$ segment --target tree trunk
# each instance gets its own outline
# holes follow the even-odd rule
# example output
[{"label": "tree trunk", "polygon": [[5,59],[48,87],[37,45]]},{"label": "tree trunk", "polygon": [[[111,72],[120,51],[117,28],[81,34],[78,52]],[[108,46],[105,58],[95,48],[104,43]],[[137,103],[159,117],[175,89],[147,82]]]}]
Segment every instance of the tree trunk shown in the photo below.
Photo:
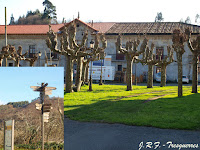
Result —
[{"label": "tree trunk", "polygon": [[133,59],[129,58],[128,57],[130,56],[126,57],[127,61],[127,66],[126,77],[127,87],[127,91],[132,91],[132,69]]},{"label": "tree trunk", "polygon": [[7,67],[7,58],[4,58],[3,61],[2,66]]},{"label": "tree trunk", "polygon": [[89,71],[89,62],[88,64],[87,62],[86,67],[85,79],[85,83],[89,84],[88,83]]},{"label": "tree trunk", "polygon": [[19,61],[18,58],[15,62],[15,67],[19,67]]},{"label": "tree trunk", "polygon": [[198,93],[197,87],[198,85],[198,63],[197,65],[198,59],[198,55],[197,54],[193,54],[193,66],[192,81],[192,93]]},{"label": "tree trunk", "polygon": [[34,61],[30,61],[30,67],[34,67]]},{"label": "tree trunk", "polygon": [[66,86],[65,91],[66,93],[70,93],[73,92],[73,61],[70,55],[66,55],[66,67],[65,74],[66,72],[65,78],[65,82]]},{"label": "tree trunk", "polygon": [[85,83],[86,71],[86,62],[83,62],[82,71],[82,78],[81,76],[82,85],[86,84]]},{"label": "tree trunk", "polygon": [[181,97],[182,95],[182,54],[178,53],[177,52],[177,56],[178,70],[178,97]]},{"label": "tree trunk", "polygon": [[77,89],[77,92],[80,91],[82,82],[81,81],[82,72],[83,62],[82,63],[83,57],[80,57],[80,55],[77,59],[77,69],[76,80],[75,85]]},{"label": "tree trunk", "polygon": [[3,59],[0,59],[0,67],[2,67],[2,65]]},{"label": "tree trunk", "polygon": [[161,67],[161,83],[160,87],[162,87],[166,86],[166,67],[167,67],[164,63]]},{"label": "tree trunk", "polygon": [[152,88],[153,86],[153,66],[155,65],[149,64],[148,67],[148,75],[147,88]]}]

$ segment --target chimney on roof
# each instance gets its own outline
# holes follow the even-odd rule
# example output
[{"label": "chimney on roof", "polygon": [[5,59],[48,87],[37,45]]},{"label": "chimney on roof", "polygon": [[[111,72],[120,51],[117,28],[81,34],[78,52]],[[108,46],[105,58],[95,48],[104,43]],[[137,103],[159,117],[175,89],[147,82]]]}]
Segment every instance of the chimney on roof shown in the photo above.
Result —
[{"label": "chimney on roof", "polygon": [[93,21],[92,19],[91,26],[92,28],[93,26]]},{"label": "chimney on roof", "polygon": [[80,17],[80,13],[78,11],[78,18],[77,16],[78,20]]}]

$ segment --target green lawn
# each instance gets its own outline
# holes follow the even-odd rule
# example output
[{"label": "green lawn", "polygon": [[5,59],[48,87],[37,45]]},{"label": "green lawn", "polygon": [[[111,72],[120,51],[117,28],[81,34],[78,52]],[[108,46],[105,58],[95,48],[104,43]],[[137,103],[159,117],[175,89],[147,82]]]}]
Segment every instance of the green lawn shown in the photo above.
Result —
[{"label": "green lawn", "polygon": [[[64,99],[64,105],[65,115],[69,118],[74,120],[87,121],[101,122],[114,123],[120,123],[129,125],[146,126],[152,126],[162,128],[185,129],[196,130],[200,130],[200,94],[195,94],[191,93],[191,86],[183,86],[183,97],[179,98],[177,96],[177,86],[172,86],[162,87],[154,86],[154,88],[146,88],[146,86],[133,86],[133,91],[125,91],[127,86],[121,85],[106,85],[100,86],[94,83],[92,92],[88,92],[88,86],[83,86],[81,92],[66,93]],[[156,98],[156,100],[151,100]]]}]

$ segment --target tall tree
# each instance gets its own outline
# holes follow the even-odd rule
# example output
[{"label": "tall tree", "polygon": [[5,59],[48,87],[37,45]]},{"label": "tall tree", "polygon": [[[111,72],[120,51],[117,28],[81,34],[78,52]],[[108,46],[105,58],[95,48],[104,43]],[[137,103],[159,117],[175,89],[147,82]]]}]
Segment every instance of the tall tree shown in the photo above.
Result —
[{"label": "tall tree", "polygon": [[191,40],[191,32],[189,28],[188,27],[185,31],[185,32],[187,36],[187,44],[189,48],[193,55],[193,60],[192,62],[193,66],[192,81],[192,93],[198,93],[198,88],[197,90],[198,82],[198,60],[199,62],[198,58],[200,55],[200,35],[198,35],[196,39],[192,41]]},{"label": "tall tree", "polygon": [[186,37],[184,33],[181,33],[180,29],[176,29],[174,30],[173,31],[173,35],[172,40],[173,44],[172,46],[174,50],[176,53],[177,60],[178,66],[178,97],[181,97],[182,95],[182,56],[184,53],[185,52],[184,47],[184,42],[186,41]]},{"label": "tall tree", "polygon": [[65,28],[61,39],[61,46],[59,50],[57,47],[57,43],[58,45],[57,38],[57,33],[53,32],[52,28],[51,30],[51,25],[49,28],[48,37],[46,41],[48,47],[54,52],[65,56],[66,58],[65,79],[65,86],[66,84],[65,91],[66,93],[70,93],[73,92],[73,63],[75,59],[77,52],[76,54],[77,50],[78,49],[74,49],[75,39],[75,32],[74,34],[75,28],[73,25],[68,28],[69,29]]},{"label": "tall tree", "polygon": [[195,19],[195,23],[199,23],[198,20],[200,19],[200,15],[198,14],[196,14]]},{"label": "tall tree", "polygon": [[162,15],[162,12],[157,13],[157,16],[155,18],[155,22],[160,22],[164,21],[164,19]]},{"label": "tall tree", "polygon": [[44,12],[42,18],[43,19],[50,19],[52,21],[57,22],[56,18],[57,19],[56,9],[56,5],[55,7],[49,0],[45,0],[43,3],[44,8],[45,6]]},{"label": "tall tree", "polygon": [[161,67],[161,82],[160,86],[162,87],[166,86],[166,71],[167,65],[168,65],[173,62],[173,51],[171,47],[169,46],[167,46],[168,55],[163,59],[162,58],[163,55],[162,52],[159,52],[158,57],[159,60],[157,66]]},{"label": "tall tree", "polygon": [[[143,56],[142,60],[138,60],[144,65],[148,65],[148,77],[147,84],[147,88],[152,88],[153,86],[153,69],[154,65],[155,65],[159,62],[158,58],[157,60],[155,54],[153,54],[154,47],[155,47],[154,43],[151,43],[151,47],[149,48],[148,44],[147,46],[144,50]],[[146,43],[148,43],[148,39],[146,37],[145,39]]]},{"label": "tall tree", "polygon": [[189,16],[188,16],[185,21],[185,23],[190,24],[191,24],[191,20]]},{"label": "tall tree", "polygon": [[[79,62],[77,66],[78,66],[77,71],[77,80],[76,87],[78,92],[80,90],[81,82],[82,68],[80,63],[82,63],[82,61],[81,61],[83,57],[88,55],[92,55],[91,53],[87,53],[86,42],[88,37],[87,32],[84,33],[81,44],[79,46],[76,42],[76,25],[77,24],[73,23],[67,28],[66,27],[61,38],[61,46],[60,50],[58,49],[57,48],[57,34],[52,31],[51,27],[48,33],[48,37],[46,41],[47,42],[47,46],[53,51],[55,52],[66,56],[66,77],[65,75],[66,88],[65,92],[69,93],[72,92],[73,92],[73,63],[76,58],[78,62]],[[94,53],[98,51],[102,49],[100,48],[99,47],[99,41],[96,41],[95,44],[93,51],[93,53]],[[102,47],[104,47],[106,42],[104,42]]]},{"label": "tall tree", "polygon": [[[82,75],[83,64],[84,56],[85,56],[89,55],[93,57],[92,58],[96,59],[95,58],[100,52],[104,52],[104,50],[107,46],[107,42],[104,35],[102,34],[98,34],[96,35],[95,36],[95,43],[94,48],[93,48],[91,53],[90,54],[85,52],[87,50],[85,46],[85,49],[81,49],[77,54],[77,68],[76,81],[75,86],[77,87],[77,91],[81,91],[80,90],[82,83],[82,79],[81,81]],[[100,42],[102,43],[101,46],[102,45],[100,48]]]},{"label": "tall tree", "polygon": [[184,23],[184,21],[182,17],[179,22],[182,23]]},{"label": "tall tree", "polygon": [[[116,44],[116,48],[117,52],[119,52],[125,54],[127,63],[126,81],[127,83],[127,91],[132,91],[132,66],[134,59],[142,53],[143,53],[144,49],[142,49],[138,50],[138,45],[140,44],[140,40],[139,39],[132,41],[127,41],[126,44],[126,48],[122,48],[121,40],[121,36],[119,35],[117,39],[117,42],[114,44]],[[147,46],[147,40],[146,42],[144,39],[142,44],[144,48]]]},{"label": "tall tree", "polygon": [[10,24],[8,25],[14,25],[15,23],[14,18],[12,13],[10,19]]}]

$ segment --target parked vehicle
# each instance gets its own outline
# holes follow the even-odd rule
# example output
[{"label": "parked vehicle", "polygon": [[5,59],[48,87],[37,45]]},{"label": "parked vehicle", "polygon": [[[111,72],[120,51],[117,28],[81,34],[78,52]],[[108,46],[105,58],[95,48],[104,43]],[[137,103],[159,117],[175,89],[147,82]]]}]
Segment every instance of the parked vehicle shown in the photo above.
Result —
[{"label": "parked vehicle", "polygon": [[[189,81],[189,78],[185,75],[182,76],[182,81],[183,83],[187,83],[188,85]],[[178,83],[178,78],[177,81]]]}]

